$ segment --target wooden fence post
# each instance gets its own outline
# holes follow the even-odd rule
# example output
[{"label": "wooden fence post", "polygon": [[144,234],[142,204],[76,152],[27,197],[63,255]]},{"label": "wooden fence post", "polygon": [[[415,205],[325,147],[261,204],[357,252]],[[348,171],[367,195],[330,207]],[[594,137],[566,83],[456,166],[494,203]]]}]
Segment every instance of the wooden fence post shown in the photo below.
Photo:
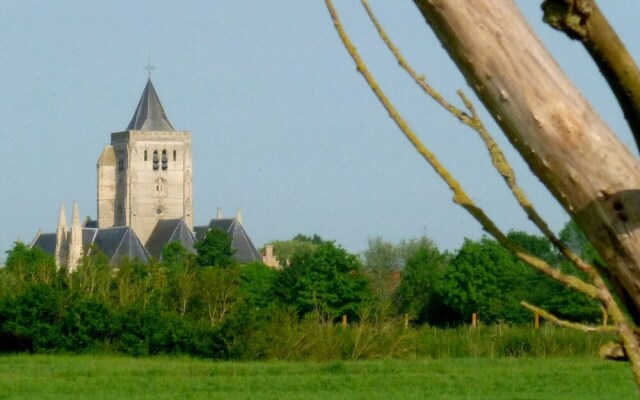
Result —
[{"label": "wooden fence post", "polygon": [[347,316],[345,313],[342,317],[342,327],[345,328],[347,327],[348,319],[347,321]]},{"label": "wooden fence post", "polygon": [[534,315],[534,321],[535,329],[538,330],[539,330],[540,326],[540,314],[536,311]]},{"label": "wooden fence post", "polygon": [[472,328],[476,328],[478,324],[477,318],[477,314],[476,313],[472,313],[472,317],[471,324]]},{"label": "wooden fence post", "polygon": [[408,313],[405,313],[404,316],[404,326],[406,329],[409,325],[409,317]]}]

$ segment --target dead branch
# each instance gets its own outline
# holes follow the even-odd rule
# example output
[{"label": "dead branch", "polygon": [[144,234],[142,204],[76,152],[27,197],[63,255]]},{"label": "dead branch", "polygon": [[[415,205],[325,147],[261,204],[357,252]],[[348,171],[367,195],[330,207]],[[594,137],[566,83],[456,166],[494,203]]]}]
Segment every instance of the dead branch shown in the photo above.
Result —
[{"label": "dead branch", "polygon": [[467,109],[467,113],[451,104],[434,88],[428,83],[424,75],[420,75],[415,71],[389,37],[366,0],[361,0],[362,4],[384,43],[396,59],[398,63],[423,90],[429,96],[460,121],[478,133],[488,151],[494,167],[502,177],[517,201],[528,217],[559,251],[565,257],[579,269],[586,273],[592,280],[601,280],[598,271],[574,253],[553,233],[544,219],[540,216],[517,183],[515,172],[507,160],[502,150],[487,129],[469,98],[459,89],[457,93]]},{"label": "dead branch", "polygon": [[523,301],[521,305],[526,308],[533,312],[538,314],[545,319],[554,323],[557,325],[582,331],[587,332],[618,332],[618,327],[610,325],[595,326],[591,326],[572,322],[561,319],[545,310],[535,306]]},{"label": "dead branch", "polygon": [[468,212],[480,223],[484,230],[490,234],[519,259],[546,275],[551,277],[568,287],[576,290],[592,298],[598,299],[599,294],[596,287],[576,277],[565,274],[542,260],[528,253],[518,245],[510,240],[494,223],[484,212],[481,208],[477,207],[458,182],[430,150],[426,148],[386,96],[364,63],[345,31],[334,7],[331,0],[324,0],[330,13],[335,27],[346,49],[356,64],[357,70],[362,75],[369,86],[387,111],[390,117],[396,124],[418,152],[432,167],[435,171],[447,184],[454,194],[453,201],[461,206]]},{"label": "dead branch", "polygon": [[564,33],[572,39],[579,40],[587,50],[605,78],[616,98],[630,127],[637,145],[640,150],[640,71],[630,54],[594,0],[545,0],[541,6],[544,12],[544,21],[552,27]]}]

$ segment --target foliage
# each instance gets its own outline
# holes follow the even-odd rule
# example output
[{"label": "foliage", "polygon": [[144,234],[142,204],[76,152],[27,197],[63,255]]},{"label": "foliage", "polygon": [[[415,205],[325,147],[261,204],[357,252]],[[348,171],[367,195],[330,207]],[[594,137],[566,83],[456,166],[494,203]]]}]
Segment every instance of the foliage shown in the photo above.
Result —
[{"label": "foliage", "polygon": [[7,256],[5,267],[7,270],[17,276],[20,284],[24,282],[41,282],[50,283],[55,275],[56,268],[53,256],[46,253],[39,248],[28,248],[23,242],[16,242],[13,248],[6,252]]},{"label": "foliage", "polygon": [[275,289],[278,296],[287,304],[295,306],[300,316],[313,312],[322,320],[331,320],[345,314],[352,318],[356,318],[359,305],[367,295],[367,279],[362,275],[361,266],[357,258],[332,242],[326,242],[319,245],[311,252],[298,253],[280,275],[276,282]]},{"label": "foliage", "polygon": [[239,295],[238,288],[240,284],[239,277],[239,271],[237,267],[224,269],[216,267],[206,267],[199,273],[198,286],[198,292],[200,296],[201,305],[205,311],[205,315],[211,325],[221,324],[227,315],[232,311],[239,299]]},{"label": "foliage", "polygon": [[531,318],[529,312],[522,308],[518,303],[525,298],[525,276],[529,274],[531,270],[521,264],[515,262],[511,254],[494,240],[484,238],[477,242],[466,239],[462,247],[451,261],[449,267],[444,275],[441,291],[445,303],[459,314],[466,321],[470,321],[472,313],[478,313],[483,322],[492,323],[501,320],[506,320],[521,323]]},{"label": "foliage", "polygon": [[569,220],[564,226],[559,235],[560,240],[566,244],[571,250],[577,254],[587,262],[590,263],[595,263],[600,265],[604,265],[604,262],[594,247],[587,239],[585,235],[575,222],[573,220]]},{"label": "foliage", "polygon": [[395,301],[400,312],[409,314],[409,317],[419,323],[428,323],[440,325],[452,323],[460,319],[458,314],[444,305],[442,291],[443,278],[447,268],[448,256],[439,252],[435,244],[429,241],[423,241],[420,246],[408,259],[402,273],[402,280],[395,293]]},{"label": "foliage", "polygon": [[[271,241],[269,244],[273,246],[274,253],[276,254],[281,264],[285,265],[298,255],[305,253],[310,253],[314,251],[318,245],[328,242],[317,234],[310,236],[302,234],[298,234],[289,240],[279,240]],[[261,251],[262,252],[266,251],[265,250],[264,246]]]},{"label": "foliage", "polygon": [[205,266],[228,267],[234,265],[235,261],[233,257],[235,251],[233,250],[231,237],[224,231],[217,229],[211,229],[201,241],[197,242],[194,246],[197,252],[196,264],[203,267]]},{"label": "foliage", "polygon": [[[296,253],[289,266],[277,271],[258,262],[240,266],[198,266],[193,263],[194,257],[179,245],[167,245],[161,263],[144,264],[125,259],[114,268],[98,249],[92,249],[73,273],[55,269],[49,256],[18,243],[11,251],[7,268],[0,269],[0,352],[30,351],[119,352],[138,356],[156,354],[185,354],[226,359],[301,359],[332,360],[427,355],[434,358],[434,346],[451,354],[470,355],[468,345],[479,351],[477,335],[464,331],[405,327],[401,313],[409,313],[414,322],[435,325],[466,324],[469,310],[479,311],[483,323],[500,320],[530,323],[532,318],[516,303],[524,299],[565,316],[585,315],[585,320],[598,319],[600,310],[571,297],[571,293],[519,264],[492,241],[467,242],[456,255],[443,254],[427,239],[404,241],[394,247],[398,254],[404,254],[400,285],[392,296],[397,308],[389,307],[391,300],[370,289],[371,269],[366,276],[358,258],[334,243],[306,237],[295,241],[312,246]],[[496,340],[484,338],[490,344],[480,353],[495,356],[513,356],[537,354],[552,348],[546,355],[561,354],[569,348],[582,355],[592,350],[576,350],[576,344],[556,346],[556,333],[542,342],[526,334],[498,335],[494,332]],[[555,255],[543,239],[524,234],[512,234],[523,246],[551,260]],[[333,324],[346,314],[350,323],[347,329]],[[471,285],[468,281],[488,283],[489,291]],[[445,332],[434,341],[426,338],[438,332]]]},{"label": "foliage", "polygon": [[239,290],[244,302],[254,309],[258,311],[265,309],[274,302],[275,298],[273,288],[279,273],[276,269],[267,266],[261,262],[254,262],[240,266],[240,279]]},{"label": "foliage", "polygon": [[180,241],[174,241],[167,244],[163,247],[161,259],[163,265],[169,269],[174,270],[180,268],[187,268],[195,265],[196,260],[193,254],[188,251],[182,244]]},{"label": "foliage", "polygon": [[26,351],[33,352],[46,351],[58,347],[65,347],[61,335],[61,324],[63,316],[62,296],[60,292],[51,286],[45,284],[37,283],[28,286],[24,292],[14,298],[4,298],[0,305],[0,351]]},{"label": "foliage", "polygon": [[398,249],[393,243],[386,241],[380,236],[368,239],[368,247],[362,254],[362,260],[364,268],[368,272],[373,272],[388,273],[400,270],[403,266],[403,260],[400,258]]},{"label": "foliage", "polygon": [[[601,313],[596,303],[554,281],[542,275],[520,262],[494,240],[484,238],[479,241],[465,240],[464,244],[451,261],[449,267],[444,275],[441,291],[445,304],[460,314],[464,321],[469,321],[472,313],[478,313],[480,319],[486,323],[502,321],[513,323],[524,323],[531,319],[531,314],[519,305],[523,300],[541,307],[558,316],[572,320],[587,322],[595,322],[599,320]],[[528,251],[558,268],[576,269],[566,264],[559,265],[560,259],[549,243],[545,238],[520,232],[510,232],[509,237]]]}]

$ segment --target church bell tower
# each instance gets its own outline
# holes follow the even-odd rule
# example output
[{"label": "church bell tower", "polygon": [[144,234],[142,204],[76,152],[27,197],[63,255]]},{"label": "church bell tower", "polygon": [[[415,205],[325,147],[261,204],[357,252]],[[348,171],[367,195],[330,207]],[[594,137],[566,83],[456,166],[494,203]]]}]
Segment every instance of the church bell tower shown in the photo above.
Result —
[{"label": "church bell tower", "polygon": [[114,226],[130,226],[138,236],[145,245],[159,220],[182,219],[193,232],[192,177],[191,133],[187,131],[176,131],[168,120],[150,78],[143,92],[132,119],[125,131],[112,133],[110,146],[105,147],[97,164],[98,182],[98,228]]}]

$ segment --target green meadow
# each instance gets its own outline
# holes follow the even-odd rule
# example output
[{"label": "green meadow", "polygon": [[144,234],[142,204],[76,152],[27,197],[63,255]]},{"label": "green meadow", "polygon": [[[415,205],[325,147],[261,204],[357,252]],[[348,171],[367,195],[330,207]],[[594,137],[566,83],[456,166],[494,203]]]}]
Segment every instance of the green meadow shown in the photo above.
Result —
[{"label": "green meadow", "polygon": [[154,357],[140,358],[100,355],[23,355],[0,356],[0,399],[303,399],[599,399],[635,399],[636,391],[628,365],[589,357],[545,358],[476,358],[366,361],[317,363],[313,362],[226,362],[187,358]]}]

